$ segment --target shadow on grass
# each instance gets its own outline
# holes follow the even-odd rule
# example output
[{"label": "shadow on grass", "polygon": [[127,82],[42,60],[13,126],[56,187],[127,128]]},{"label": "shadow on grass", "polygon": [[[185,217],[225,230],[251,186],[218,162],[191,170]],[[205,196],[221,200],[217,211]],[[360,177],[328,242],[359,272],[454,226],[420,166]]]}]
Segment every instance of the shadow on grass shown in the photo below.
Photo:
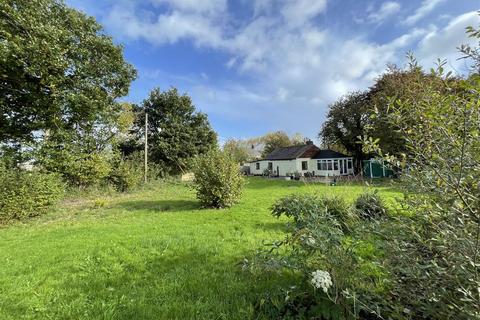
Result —
[{"label": "shadow on grass", "polygon": [[166,253],[154,253],[144,248],[138,248],[141,252],[137,252],[133,258],[129,252],[115,250],[108,252],[98,252],[92,256],[88,256],[80,266],[73,268],[55,295],[62,303],[46,303],[45,313],[56,318],[70,318],[109,319],[247,319],[252,317],[253,309],[258,297],[266,290],[270,290],[278,282],[262,277],[255,277],[242,271],[238,263],[242,256],[218,257],[208,249],[190,248],[194,250],[171,251]]},{"label": "shadow on grass", "polygon": [[162,212],[169,211],[185,211],[196,210],[201,209],[199,202],[191,200],[135,200],[133,201],[129,201],[121,202],[115,205],[115,207],[125,209],[131,211],[135,211],[139,210],[148,211]]}]

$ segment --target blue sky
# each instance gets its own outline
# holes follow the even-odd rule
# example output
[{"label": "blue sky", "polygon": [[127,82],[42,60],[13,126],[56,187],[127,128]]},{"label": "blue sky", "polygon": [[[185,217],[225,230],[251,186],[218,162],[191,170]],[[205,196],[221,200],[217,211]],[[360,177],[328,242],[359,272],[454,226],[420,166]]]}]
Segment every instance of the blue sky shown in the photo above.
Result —
[{"label": "blue sky", "polygon": [[430,68],[437,58],[448,59],[450,68],[460,73],[465,69],[465,61],[459,61],[456,47],[463,43],[473,43],[464,35],[465,26],[479,24],[480,20],[475,11],[480,9],[480,0],[401,0],[393,1],[365,0],[116,0],[66,0],[69,5],[95,17],[116,42],[124,46],[126,59],[138,69],[138,78],[132,85],[127,101],[140,104],[154,86],[165,90],[172,86],[190,95],[198,109],[208,114],[211,123],[221,139],[254,137],[275,130],[283,130],[289,133],[299,132],[315,140],[330,104],[348,91],[367,89],[389,63],[405,65],[405,52],[412,51],[423,66]]}]

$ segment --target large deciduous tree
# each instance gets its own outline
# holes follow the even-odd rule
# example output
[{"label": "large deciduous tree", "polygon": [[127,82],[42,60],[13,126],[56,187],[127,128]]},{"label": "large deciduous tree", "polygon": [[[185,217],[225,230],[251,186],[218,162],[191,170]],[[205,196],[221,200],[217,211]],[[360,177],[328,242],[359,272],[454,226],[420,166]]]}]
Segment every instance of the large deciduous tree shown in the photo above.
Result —
[{"label": "large deciduous tree", "polygon": [[135,69],[123,59],[122,48],[114,44],[109,36],[102,33],[102,28],[94,19],[76,10],[69,8],[61,0],[5,0],[0,2],[0,143],[18,143],[31,142],[46,132],[52,133],[58,131],[77,131],[86,133],[109,123],[121,108],[116,99],[127,94],[131,82],[135,77]]},{"label": "large deciduous tree", "polygon": [[143,111],[138,114],[137,125],[138,128],[143,128],[143,124],[145,112],[148,114],[148,143],[150,160],[162,166],[169,172],[174,174],[185,171],[190,168],[192,159],[198,155],[204,154],[211,149],[217,148],[217,135],[211,127],[206,114],[196,111],[191,99],[187,94],[180,95],[176,89],[172,88],[163,92],[156,88],[151,92],[149,97],[143,103]]},{"label": "large deciduous tree", "polygon": [[224,153],[228,154],[234,161],[240,164],[243,164],[248,161],[252,160],[253,157],[250,152],[251,146],[248,142],[248,140],[241,140],[229,139],[224,143],[223,148]]},{"label": "large deciduous tree", "polygon": [[[382,148],[383,152],[393,155],[400,155],[408,152],[405,140],[398,126],[393,125],[389,119],[389,113],[403,101],[412,100],[422,100],[428,93],[427,86],[431,86],[439,90],[445,90],[442,79],[434,74],[426,74],[417,64],[416,60],[410,55],[410,60],[409,67],[405,69],[401,69],[393,65],[389,66],[386,72],[380,76],[369,90],[369,116],[368,135],[378,139],[379,146]],[[456,81],[453,78],[448,81]]]},{"label": "large deciduous tree", "polygon": [[366,155],[362,152],[362,146],[359,142],[359,137],[365,134],[369,116],[369,93],[367,92],[355,92],[347,94],[330,106],[326,121],[323,126],[319,135],[326,146],[337,145],[342,146],[345,150],[353,155],[356,161],[357,170],[360,166],[361,160],[365,159]]},{"label": "large deciduous tree", "polygon": [[272,152],[276,149],[295,145],[299,145],[304,143],[303,137],[298,133],[294,134],[291,138],[285,131],[277,131],[268,133],[261,138],[264,144],[264,147],[262,155],[265,156]]},{"label": "large deciduous tree", "polygon": [[[398,126],[393,125],[389,119],[391,110],[402,101],[423,99],[427,95],[426,84],[442,91],[443,80],[434,74],[427,74],[420,69],[412,57],[409,68],[401,69],[394,66],[389,66],[386,72],[380,76],[368,91],[349,93],[331,105],[327,118],[319,134],[325,145],[339,147],[349,153],[353,154],[357,161],[357,170],[361,161],[371,155],[364,153],[359,143],[359,137],[369,136],[376,139],[383,152],[392,155],[401,155],[408,152],[405,140]],[[456,81],[452,79],[448,81]]]}]

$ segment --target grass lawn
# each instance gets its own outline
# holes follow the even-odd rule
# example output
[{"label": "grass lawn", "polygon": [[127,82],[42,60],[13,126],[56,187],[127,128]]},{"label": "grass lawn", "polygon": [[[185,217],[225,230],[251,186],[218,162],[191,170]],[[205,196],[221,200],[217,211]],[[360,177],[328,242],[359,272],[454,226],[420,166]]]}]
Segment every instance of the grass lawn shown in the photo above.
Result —
[{"label": "grass lawn", "polygon": [[[184,184],[164,183],[131,194],[78,201],[68,201],[52,213],[24,223],[18,223],[0,228],[0,319],[241,319],[252,318],[256,299],[260,293],[288,279],[263,277],[255,278],[241,271],[239,264],[245,256],[250,256],[266,240],[281,239],[284,235],[285,221],[274,219],[268,209],[276,199],[289,193],[315,191],[342,195],[351,200],[366,188],[358,185],[342,186],[308,185],[294,181],[265,180],[261,178],[250,178],[241,203],[228,210],[206,210],[200,208],[193,192]],[[379,191],[388,200],[393,200],[399,193],[387,186],[380,186]]]}]

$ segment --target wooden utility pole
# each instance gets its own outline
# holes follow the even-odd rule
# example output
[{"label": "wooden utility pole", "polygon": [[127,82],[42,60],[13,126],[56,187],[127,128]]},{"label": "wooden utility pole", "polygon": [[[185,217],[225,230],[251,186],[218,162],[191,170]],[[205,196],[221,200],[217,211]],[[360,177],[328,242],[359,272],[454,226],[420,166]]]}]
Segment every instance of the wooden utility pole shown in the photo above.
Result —
[{"label": "wooden utility pole", "polygon": [[148,163],[148,115],[145,111],[145,134],[144,141],[145,139],[144,150],[144,182],[147,183]]}]

